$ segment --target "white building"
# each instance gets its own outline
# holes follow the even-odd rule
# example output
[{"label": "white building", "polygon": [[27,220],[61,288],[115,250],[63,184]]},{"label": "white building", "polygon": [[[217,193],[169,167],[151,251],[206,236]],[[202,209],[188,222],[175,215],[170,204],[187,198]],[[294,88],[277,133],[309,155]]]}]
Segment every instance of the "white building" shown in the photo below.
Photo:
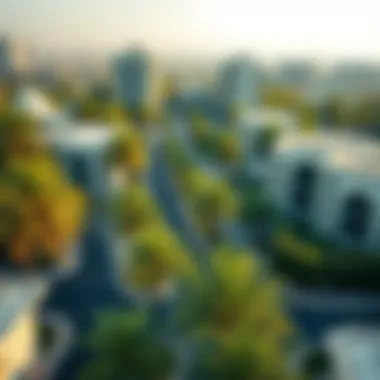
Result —
[{"label": "white building", "polygon": [[380,377],[380,328],[360,326],[343,326],[332,331],[325,337],[325,346],[329,355],[332,360],[332,379],[337,380],[378,380]]},{"label": "white building", "polygon": [[49,101],[45,94],[37,89],[28,87],[23,89],[15,96],[15,107],[38,120],[41,130],[41,134],[47,144],[49,144],[68,172],[69,176],[89,194],[95,197],[104,197],[108,190],[107,186],[109,185],[105,179],[107,171],[105,157],[110,141],[114,134],[113,127],[107,124],[80,122],[74,119],[64,112],[55,108]]},{"label": "white building", "polygon": [[[370,249],[380,247],[380,171],[379,167],[380,157],[380,144],[354,135],[339,133],[327,133],[300,134],[296,132],[283,135],[279,140],[275,150],[265,163],[265,170],[261,171],[263,184],[268,194],[279,209],[290,216],[307,220],[316,231],[326,238],[333,239],[351,247]],[[253,163],[252,170],[256,171],[256,167]]]},{"label": "white building", "polygon": [[39,346],[38,329],[38,307],[46,292],[45,284],[35,279],[23,279],[11,280],[2,278],[0,284],[0,380],[6,380],[17,379],[27,374],[30,369],[36,364]]},{"label": "white building", "polygon": [[240,109],[259,105],[260,96],[259,89],[260,91],[261,74],[258,68],[249,57],[241,56],[237,57],[234,57],[224,63],[221,69],[219,81],[219,91],[220,95],[225,101],[229,105]]},{"label": "white building", "polygon": [[157,67],[153,62],[149,54],[143,51],[135,49],[126,52],[122,54],[114,61],[113,68],[113,77],[116,96],[128,110],[134,110],[145,109],[154,110],[159,106],[160,96],[160,79],[157,72]]}]

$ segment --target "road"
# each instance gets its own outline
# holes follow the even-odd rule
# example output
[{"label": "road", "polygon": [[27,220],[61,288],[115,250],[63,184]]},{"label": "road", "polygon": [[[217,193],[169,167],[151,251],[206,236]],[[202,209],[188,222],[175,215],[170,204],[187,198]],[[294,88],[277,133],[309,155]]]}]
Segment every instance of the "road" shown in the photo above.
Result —
[{"label": "road", "polygon": [[120,310],[129,308],[131,304],[119,290],[116,277],[115,264],[113,259],[111,237],[106,216],[99,211],[98,215],[94,215],[80,243],[81,266],[78,272],[61,280],[54,285],[44,305],[45,310],[59,313],[66,317],[72,322],[75,336],[74,345],[65,359],[58,367],[55,380],[73,380],[82,366],[89,357],[89,353],[82,345],[83,338],[93,325],[95,315],[103,310]]}]

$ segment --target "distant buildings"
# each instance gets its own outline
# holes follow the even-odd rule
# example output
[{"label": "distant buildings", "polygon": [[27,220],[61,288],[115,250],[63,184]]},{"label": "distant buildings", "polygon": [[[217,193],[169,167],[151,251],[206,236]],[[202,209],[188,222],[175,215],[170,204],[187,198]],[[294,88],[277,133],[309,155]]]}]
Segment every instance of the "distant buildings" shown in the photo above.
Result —
[{"label": "distant buildings", "polygon": [[354,63],[346,62],[338,64],[332,68],[312,86],[310,86],[308,97],[312,100],[318,103],[331,99],[335,99],[337,98],[342,100],[353,101],[359,100],[366,96],[380,95],[380,66],[375,64],[365,63]]},{"label": "distant buildings", "polygon": [[13,39],[6,37],[0,38],[0,81],[4,81],[17,80],[25,78],[28,74],[30,70],[30,64],[28,52],[25,46],[18,40]]},{"label": "distant buildings", "polygon": [[125,108],[131,112],[154,112],[160,105],[160,78],[157,72],[157,69],[149,55],[145,51],[134,49],[121,54],[114,62],[113,67],[113,76],[115,93],[118,100],[122,103]]},{"label": "distant buildings", "polygon": [[259,90],[261,75],[258,69],[248,57],[242,56],[244,57],[235,57],[230,59],[222,66],[219,79],[218,93],[229,106],[239,109],[243,109],[250,106],[257,106],[259,103]]},{"label": "distant buildings", "polygon": [[281,64],[277,69],[274,75],[273,80],[274,84],[286,87],[293,88],[301,90],[312,84],[317,74],[317,69],[316,65],[311,62],[307,61],[300,61],[287,61]]}]

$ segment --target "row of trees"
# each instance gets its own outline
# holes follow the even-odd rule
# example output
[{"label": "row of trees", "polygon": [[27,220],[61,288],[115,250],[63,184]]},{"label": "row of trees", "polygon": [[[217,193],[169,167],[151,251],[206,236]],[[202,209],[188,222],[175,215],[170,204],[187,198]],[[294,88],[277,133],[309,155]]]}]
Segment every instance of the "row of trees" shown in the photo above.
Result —
[{"label": "row of trees", "polygon": [[[130,292],[156,295],[165,291],[168,280],[178,296],[168,299],[169,314],[164,321],[165,329],[152,318],[151,308],[107,315],[100,318],[89,341],[96,358],[84,371],[81,378],[95,380],[132,378],[138,380],[170,379],[176,376],[183,379],[260,380],[296,379],[287,369],[287,351],[294,337],[291,325],[283,315],[278,284],[263,276],[258,265],[249,253],[240,251],[232,247],[223,246],[211,254],[206,267],[200,268],[192,255],[168,226],[149,192],[141,181],[134,181],[121,191],[114,203],[113,211],[119,236],[127,241],[123,253],[125,259],[124,278]],[[195,214],[212,214],[212,224],[217,223],[234,209],[232,197],[220,190],[221,183],[217,182],[205,173],[190,167],[188,159],[176,144],[168,144],[167,151],[174,171],[178,176],[178,183],[193,203]],[[151,304],[157,297],[149,297]]]},{"label": "row of trees", "polygon": [[0,113],[0,239],[1,259],[4,263],[18,267],[40,267],[46,265],[51,265],[64,258],[81,229],[83,219],[85,204],[84,196],[70,184],[61,168],[53,157],[47,146],[45,146],[39,134],[38,125],[28,117],[10,108],[5,108]]}]

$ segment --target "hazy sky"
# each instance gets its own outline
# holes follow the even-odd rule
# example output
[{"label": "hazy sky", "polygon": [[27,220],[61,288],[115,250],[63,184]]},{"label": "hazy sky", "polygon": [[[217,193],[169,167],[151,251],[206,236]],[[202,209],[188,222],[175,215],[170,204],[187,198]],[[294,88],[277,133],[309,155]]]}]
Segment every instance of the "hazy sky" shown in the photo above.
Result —
[{"label": "hazy sky", "polygon": [[380,60],[380,5],[379,0],[236,0],[0,0],[0,33],[7,32],[23,37],[44,49],[65,51],[92,50],[102,52],[109,52],[134,42],[141,43],[161,54],[224,54],[230,51],[247,50],[269,58],[296,55],[317,56],[325,58],[350,57]]}]

